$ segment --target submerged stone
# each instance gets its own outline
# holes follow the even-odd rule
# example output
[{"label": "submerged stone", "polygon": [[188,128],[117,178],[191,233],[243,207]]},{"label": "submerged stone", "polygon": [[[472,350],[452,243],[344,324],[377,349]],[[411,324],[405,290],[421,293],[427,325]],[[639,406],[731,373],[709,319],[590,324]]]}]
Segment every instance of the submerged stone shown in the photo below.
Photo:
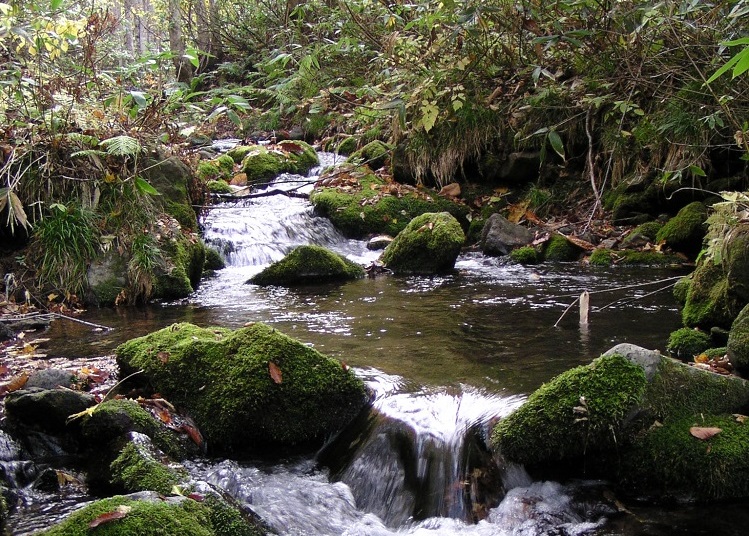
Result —
[{"label": "submerged stone", "polygon": [[201,328],[184,322],[124,343],[116,349],[117,360],[124,374],[141,369],[151,386],[174,404],[185,409],[194,419],[207,441],[209,451],[249,453],[268,446],[304,446],[317,444],[349,422],[368,402],[363,382],[338,362],[260,322],[234,331],[223,328]]},{"label": "submerged stone", "polygon": [[323,283],[333,281],[346,281],[364,277],[365,273],[363,268],[359,265],[334,252],[320,246],[309,245],[295,248],[281,260],[272,264],[251,278],[248,283],[260,285],[293,285]]},{"label": "submerged stone", "polygon": [[397,273],[406,273],[429,274],[445,272],[453,269],[458,255],[465,240],[465,236],[459,223],[453,216],[446,212],[424,214],[413,219],[405,229],[399,233],[383,253],[382,260],[386,267]]}]

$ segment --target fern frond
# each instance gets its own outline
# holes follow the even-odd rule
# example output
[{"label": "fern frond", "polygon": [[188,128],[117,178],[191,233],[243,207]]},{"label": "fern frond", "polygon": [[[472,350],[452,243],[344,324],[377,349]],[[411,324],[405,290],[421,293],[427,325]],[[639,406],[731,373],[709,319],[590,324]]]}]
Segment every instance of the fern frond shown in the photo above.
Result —
[{"label": "fern frond", "polygon": [[130,136],[120,135],[101,141],[100,146],[105,148],[107,153],[114,156],[137,156],[142,151],[142,147],[138,140]]},{"label": "fern frond", "polygon": [[106,156],[107,152],[101,150],[95,149],[86,149],[71,153],[70,156],[72,158],[78,157],[99,156]]}]

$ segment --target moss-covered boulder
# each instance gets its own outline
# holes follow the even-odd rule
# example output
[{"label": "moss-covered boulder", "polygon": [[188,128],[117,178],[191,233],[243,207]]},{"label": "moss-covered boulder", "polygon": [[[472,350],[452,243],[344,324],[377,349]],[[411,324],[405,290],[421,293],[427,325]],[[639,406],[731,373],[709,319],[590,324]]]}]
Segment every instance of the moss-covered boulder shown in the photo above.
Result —
[{"label": "moss-covered boulder", "polygon": [[623,239],[621,245],[622,249],[633,249],[640,248],[647,245],[649,243],[656,243],[656,238],[658,233],[664,225],[660,222],[656,221],[649,221],[638,226]]},{"label": "moss-covered boulder", "polygon": [[541,256],[536,248],[531,246],[524,246],[510,252],[510,258],[515,262],[526,265],[536,264],[541,261]]},{"label": "moss-covered boulder", "polygon": [[383,142],[378,140],[374,140],[366,144],[362,148],[351,153],[347,162],[359,165],[367,165],[371,170],[376,170],[384,166],[389,158],[393,148]]},{"label": "moss-covered boulder", "polygon": [[[696,475],[695,466],[672,459],[692,427],[746,411],[749,400],[749,383],[737,377],[716,374],[629,344],[621,344],[586,366],[575,368],[555,378],[532,394],[526,403],[496,426],[492,435],[492,443],[507,460],[525,464],[537,477],[598,475],[616,482],[623,492],[635,495],[654,490],[664,493],[688,493],[696,499],[717,499],[712,479]],[[734,435],[735,426],[731,426],[720,455],[708,461],[714,482],[726,482],[726,497],[746,496],[745,472],[731,473],[734,469],[746,466],[749,444],[744,440],[745,432]],[[703,450],[698,458],[690,457],[699,448],[692,445],[677,460],[710,459],[710,443],[691,437]],[[677,430],[681,438],[674,445],[661,440],[662,428]]]},{"label": "moss-covered boulder", "polygon": [[319,214],[329,218],[335,227],[349,238],[362,238],[375,234],[398,235],[415,216],[431,212],[449,212],[463,225],[467,227],[467,206],[440,196],[433,190],[409,186],[386,181],[374,174],[368,168],[345,165],[324,173],[310,197],[311,202]]},{"label": "moss-covered boulder", "polygon": [[727,349],[728,357],[735,368],[741,373],[746,376],[749,371],[749,305],[747,305],[739,314],[733,323],[728,338]]},{"label": "moss-covered boulder", "polygon": [[364,277],[365,273],[361,266],[332,251],[320,246],[309,245],[295,248],[281,260],[272,264],[251,278],[248,283],[260,285],[277,285],[284,286],[306,284],[313,284],[337,281],[346,281]]},{"label": "moss-covered boulder", "polygon": [[127,493],[132,493],[140,491],[154,491],[164,495],[172,494],[175,486],[187,480],[189,475],[183,467],[165,461],[166,456],[152,444],[149,437],[139,433],[131,433],[128,441],[110,465],[111,484],[117,488]]},{"label": "moss-covered boulder", "polygon": [[151,386],[173,403],[189,412],[206,438],[209,449],[216,451],[250,452],[265,446],[303,446],[315,444],[342,427],[367,404],[367,396],[362,382],[338,362],[260,322],[235,331],[222,328],[202,328],[183,322],[122,344],[116,349],[117,361],[124,374],[141,369]]},{"label": "moss-covered boulder", "polygon": [[152,297],[157,299],[172,300],[187,297],[199,284],[205,262],[205,247],[202,241],[195,233],[184,233],[176,222],[163,219],[159,221],[159,239],[157,243],[159,248],[159,256],[158,261],[153,268],[153,292]]},{"label": "moss-covered boulder", "polygon": [[286,140],[272,146],[265,146],[257,145],[244,149],[235,148],[231,154],[233,158],[240,154],[244,155],[241,162],[241,171],[246,174],[247,182],[252,183],[272,179],[281,173],[291,173],[304,175],[313,167],[319,163],[318,157],[313,147],[302,141]]},{"label": "moss-covered boulder", "polygon": [[735,302],[736,306],[742,306],[749,303],[749,223],[737,223],[731,229],[724,240],[722,264],[727,278],[729,291]]},{"label": "moss-covered boulder", "polygon": [[342,155],[350,155],[357,150],[358,142],[357,137],[353,136],[347,136],[336,143],[335,147],[335,153]]},{"label": "moss-covered boulder", "polygon": [[210,193],[215,194],[228,194],[233,192],[232,188],[226,180],[222,179],[216,180],[210,180],[206,183],[206,187]]},{"label": "moss-covered boulder", "polygon": [[697,327],[708,330],[715,325],[726,329],[730,328],[735,315],[732,310],[732,301],[729,296],[729,285],[722,266],[711,259],[705,259],[700,262],[690,277],[690,282],[687,289],[685,302],[682,312],[682,321],[686,327]]},{"label": "moss-covered boulder", "polygon": [[176,157],[163,158],[155,157],[146,159],[141,165],[143,178],[151,184],[161,195],[153,196],[153,200],[162,207],[165,212],[176,219],[185,230],[198,231],[197,215],[192,206],[191,187],[193,183],[193,172],[183,161]]},{"label": "moss-covered boulder", "polygon": [[702,202],[696,201],[685,206],[658,231],[655,239],[659,242],[663,242],[671,249],[684,253],[693,258],[701,251],[702,245],[707,229],[705,225],[707,217],[707,208]]},{"label": "moss-covered boulder", "polygon": [[505,459],[533,467],[561,462],[574,463],[588,456],[592,457],[614,447],[627,417],[643,396],[647,384],[645,373],[641,367],[631,362],[621,355],[601,356],[589,365],[575,368],[558,376],[531,394],[526,403],[497,425],[492,434],[492,443]]},{"label": "moss-covered boulder", "polygon": [[397,235],[391,244],[386,247],[381,260],[388,268],[397,273],[433,274],[452,270],[465,240],[465,236],[459,222],[450,214],[446,212],[440,213],[426,213],[414,218],[403,231]]},{"label": "moss-covered boulder", "polygon": [[680,328],[670,334],[667,346],[667,350],[677,358],[688,361],[711,347],[710,335],[698,329],[686,328]]},{"label": "moss-covered boulder", "polygon": [[[155,493],[129,496],[117,496],[97,501],[76,511],[57,525],[38,533],[41,536],[87,536],[94,534],[105,536],[170,536],[174,535],[187,536],[261,536],[268,533],[262,529],[244,521],[239,511],[233,510],[228,514],[222,503],[212,498],[201,502],[184,497],[171,497],[166,500]],[[90,523],[102,516],[115,512],[120,517],[90,529]]]},{"label": "moss-covered boulder", "polygon": [[543,251],[545,261],[568,262],[578,260],[582,254],[583,250],[563,236],[558,234],[553,234],[546,244]]},{"label": "moss-covered boulder", "polygon": [[225,268],[226,264],[224,259],[221,254],[218,250],[212,247],[205,247],[205,253],[204,270],[207,271],[219,270]]},{"label": "moss-covered boulder", "polygon": [[654,251],[624,250],[616,250],[605,248],[598,248],[593,251],[589,259],[589,263],[594,266],[665,266],[681,264],[682,260],[677,256]]}]

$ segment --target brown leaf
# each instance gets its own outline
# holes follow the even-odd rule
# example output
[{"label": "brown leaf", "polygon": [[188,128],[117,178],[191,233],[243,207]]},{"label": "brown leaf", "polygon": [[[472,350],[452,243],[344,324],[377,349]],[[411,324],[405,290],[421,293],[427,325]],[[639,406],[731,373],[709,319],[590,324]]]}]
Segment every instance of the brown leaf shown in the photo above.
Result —
[{"label": "brown leaf", "polygon": [[595,246],[589,242],[574,236],[564,236],[568,241],[580,248],[584,250],[591,251],[595,249]]},{"label": "brown leaf", "polygon": [[722,428],[712,427],[690,427],[690,433],[692,436],[701,440],[706,440],[722,432]]},{"label": "brown leaf", "polygon": [[738,423],[744,424],[747,420],[749,417],[746,416],[741,414],[732,414],[732,415]]},{"label": "brown leaf", "polygon": [[186,433],[197,446],[202,447],[204,441],[202,435],[198,429],[188,424],[183,424],[180,428],[180,430]]},{"label": "brown leaf", "polygon": [[459,197],[461,194],[461,189],[459,184],[454,182],[446,185],[442,187],[438,194],[439,195],[447,197]]},{"label": "brown leaf", "polygon": [[271,377],[276,384],[281,384],[283,380],[282,379],[282,373],[280,369],[276,364],[271,361],[270,360],[268,364],[269,368],[269,373]]},{"label": "brown leaf", "polygon": [[21,389],[27,382],[29,377],[27,373],[24,372],[14,377],[8,382],[4,384],[0,385],[0,394],[4,394],[12,392]]},{"label": "brown leaf", "polygon": [[103,524],[112,522],[113,521],[124,518],[130,511],[132,507],[121,505],[114,510],[100,515],[89,523],[88,526],[90,528],[95,528]]},{"label": "brown leaf", "polygon": [[163,423],[168,424],[172,421],[171,413],[168,410],[164,409],[157,413],[159,418]]},{"label": "brown leaf", "polygon": [[168,363],[170,357],[170,353],[165,351],[161,351],[157,353],[157,357],[162,364],[164,364]]}]

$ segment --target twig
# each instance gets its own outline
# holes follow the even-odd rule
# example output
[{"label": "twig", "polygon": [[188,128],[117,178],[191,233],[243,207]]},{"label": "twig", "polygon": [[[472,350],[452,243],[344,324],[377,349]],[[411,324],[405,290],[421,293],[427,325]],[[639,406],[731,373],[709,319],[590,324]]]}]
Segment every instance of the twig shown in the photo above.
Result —
[{"label": "twig", "polygon": [[115,328],[110,327],[90,322],[79,319],[58,313],[50,312],[49,315],[53,315],[57,317],[80,323],[89,326],[101,329],[108,331],[114,330]]},{"label": "twig", "polygon": [[[674,276],[671,277],[649,282],[623,286],[600,290],[594,291],[589,291],[589,294],[597,294],[642,287],[681,279],[684,276]],[[545,299],[555,299],[567,297],[576,297],[576,294],[569,294],[563,295],[551,296]]]},{"label": "twig", "polygon": [[289,197],[305,199],[309,199],[309,194],[297,192],[290,190],[272,189],[274,190],[264,190],[266,191],[241,195],[233,194],[211,194],[220,200],[238,200],[258,198],[267,197],[277,195],[283,195]]},{"label": "twig", "polygon": [[601,194],[596,183],[593,158],[593,153],[594,143],[592,133],[592,105],[587,109],[585,124],[585,128],[588,141],[587,162],[589,170],[590,181],[595,200],[591,213],[591,221],[601,204]]},{"label": "twig", "polygon": [[598,312],[609,307],[614,305],[620,302],[623,304],[629,303],[658,293],[664,290],[674,287],[676,283],[672,283],[651,292],[645,294],[641,296],[638,296],[626,299],[626,302],[624,298],[617,299],[610,303],[595,310],[594,312]]},{"label": "twig", "polygon": [[562,314],[558,319],[554,325],[554,327],[558,327],[558,325],[564,317],[572,308],[579,300],[581,298],[578,296],[565,310]]}]

